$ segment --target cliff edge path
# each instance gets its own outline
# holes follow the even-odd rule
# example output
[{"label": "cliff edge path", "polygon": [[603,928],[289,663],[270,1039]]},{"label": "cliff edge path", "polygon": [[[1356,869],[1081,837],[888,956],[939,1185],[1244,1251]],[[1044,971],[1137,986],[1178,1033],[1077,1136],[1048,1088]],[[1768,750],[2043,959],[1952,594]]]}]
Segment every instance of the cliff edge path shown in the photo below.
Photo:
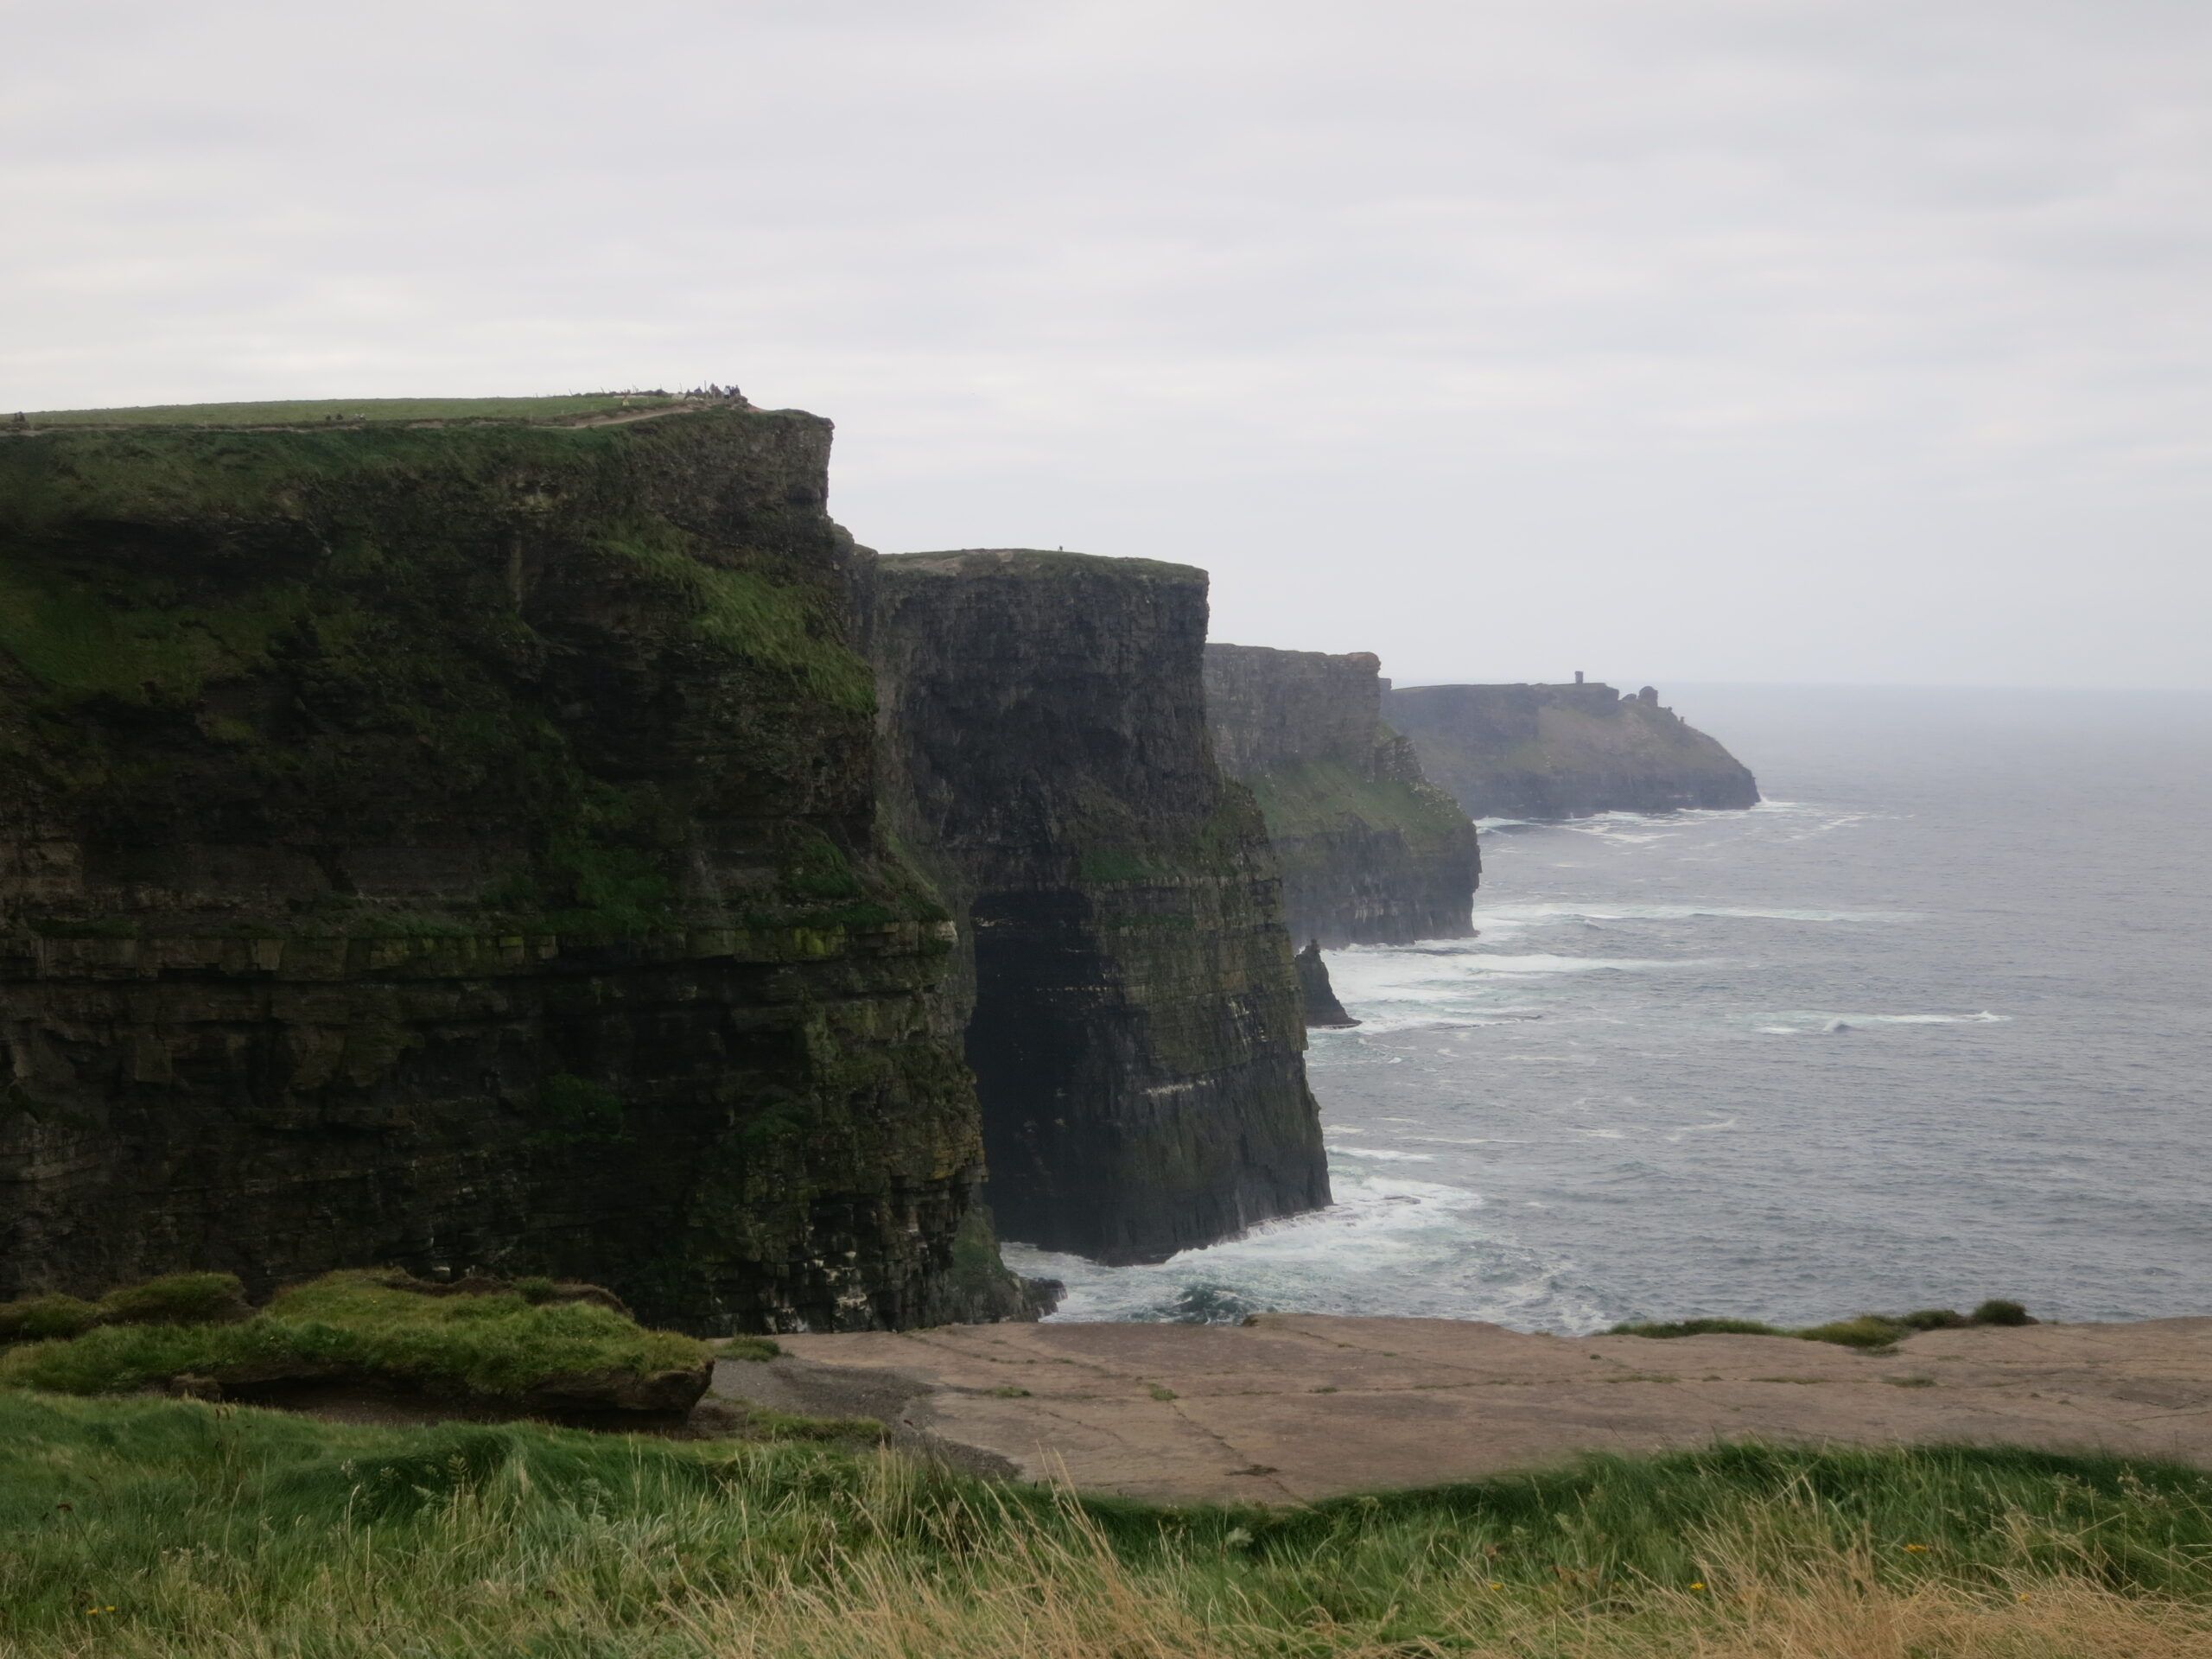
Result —
[{"label": "cliff edge path", "polygon": [[1800,1443],[1993,1443],[2167,1458],[2212,1467],[2212,1319],[1925,1332],[1885,1352],[1864,1352],[1788,1337],[1567,1338],[1517,1333],[1493,1325],[1430,1319],[1265,1315],[1249,1325],[1065,1324],[951,1326],[910,1332],[786,1337],[782,1359],[717,1366],[716,1391],[784,1409],[881,1417],[898,1441],[938,1449],[959,1462],[1035,1479],[1064,1478],[1079,1490],[1170,1501],[1296,1502],[1348,1492],[1475,1478],[1594,1452],[1643,1452],[1749,1439]]}]

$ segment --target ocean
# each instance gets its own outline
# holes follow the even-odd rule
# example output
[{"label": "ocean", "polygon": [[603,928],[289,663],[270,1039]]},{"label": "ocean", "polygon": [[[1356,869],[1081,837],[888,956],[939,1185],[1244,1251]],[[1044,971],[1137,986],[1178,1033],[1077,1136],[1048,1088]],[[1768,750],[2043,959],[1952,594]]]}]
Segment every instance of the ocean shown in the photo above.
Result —
[{"label": "ocean", "polygon": [[1156,1266],[1113,1268],[1014,1245],[1009,1262],[1067,1284],[1059,1319],[1235,1319],[1258,1310],[1452,1317],[1573,1334],[1632,1319],[1732,1315],[1789,1323],[2012,1297],[2044,1318],[2116,1320],[2212,1311],[2212,694],[1776,688],[1669,687],[1667,701],[1752,766],[1767,801],[1753,811],[1606,817],[1560,824],[1484,823],[1475,939],[1333,951],[1328,965],[1357,1030],[1313,1033],[1308,1065],[1328,1143],[1336,1205]]}]

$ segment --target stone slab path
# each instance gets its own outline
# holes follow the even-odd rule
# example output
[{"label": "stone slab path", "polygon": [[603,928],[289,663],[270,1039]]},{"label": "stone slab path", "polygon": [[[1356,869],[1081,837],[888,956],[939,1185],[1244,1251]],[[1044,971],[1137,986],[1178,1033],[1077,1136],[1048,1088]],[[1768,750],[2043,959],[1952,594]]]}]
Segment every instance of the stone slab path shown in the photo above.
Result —
[{"label": "stone slab path", "polygon": [[1881,1355],[1785,1338],[1718,1336],[1672,1339],[1533,1336],[1471,1321],[1270,1315],[1242,1327],[1159,1324],[1062,1324],[954,1326],[908,1333],[786,1337],[778,1361],[717,1366],[717,1392],[789,1411],[881,1418],[899,1441],[934,1448],[966,1466],[1159,1500],[1302,1501],[1339,1493],[1472,1478],[1596,1451],[1647,1452],[1749,1438],[1801,1443],[1999,1442],[2179,1459],[2212,1467],[2212,1319],[1925,1332]]}]

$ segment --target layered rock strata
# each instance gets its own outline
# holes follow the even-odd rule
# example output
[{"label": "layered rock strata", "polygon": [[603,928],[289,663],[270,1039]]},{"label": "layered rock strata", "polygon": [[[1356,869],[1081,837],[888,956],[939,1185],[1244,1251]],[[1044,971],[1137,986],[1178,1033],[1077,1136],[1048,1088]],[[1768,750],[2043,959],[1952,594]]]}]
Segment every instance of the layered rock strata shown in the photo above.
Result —
[{"label": "layered rock strata", "polygon": [[1012,550],[880,558],[872,571],[871,652],[877,674],[887,787],[900,833],[955,911],[972,1010],[965,1046],[982,1102],[992,1209],[1005,1236],[1112,1262],[1150,1261],[1329,1199],[1316,1109],[1304,1078],[1300,992],[1263,825],[1249,794],[1221,775],[1208,744],[1200,670],[1207,611],[1204,572],[1153,562]]},{"label": "layered rock strata", "polygon": [[1286,920],[1293,937],[1331,944],[1401,943],[1470,934],[1472,894],[1480,879],[1476,834],[1466,813],[1425,777],[1410,744],[1382,723],[1379,659],[1369,652],[1338,655],[1217,644],[1205,648],[1207,715],[1220,765],[1251,789],[1260,805],[1282,871]]},{"label": "layered rock strata", "polygon": [[732,408],[583,430],[511,424],[285,430],[55,430],[0,440],[0,1294],[101,1288],[181,1267],[234,1270],[254,1288],[349,1264],[550,1274],[609,1284],[650,1320],[700,1331],[899,1326],[1016,1306],[972,1192],[983,1148],[945,983],[955,931],[934,894],[877,830],[870,673],[847,643],[852,547],[825,512],[828,422]]},{"label": "layered rock strata", "polygon": [[1753,775],[1717,741],[1660,705],[1652,687],[1630,696],[1600,683],[1569,684],[1454,685],[1393,689],[1387,695],[1384,716],[1411,740],[1424,771],[1476,818],[1562,819],[1610,810],[1657,812],[1691,808],[1749,808],[1760,800]]}]

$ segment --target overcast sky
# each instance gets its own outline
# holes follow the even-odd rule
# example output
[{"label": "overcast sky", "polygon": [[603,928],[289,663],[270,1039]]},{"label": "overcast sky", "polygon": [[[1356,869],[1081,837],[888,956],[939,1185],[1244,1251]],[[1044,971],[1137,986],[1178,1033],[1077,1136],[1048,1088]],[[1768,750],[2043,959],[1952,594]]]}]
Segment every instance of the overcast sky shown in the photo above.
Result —
[{"label": "overcast sky", "polygon": [[1021,544],[1185,560],[1212,570],[1216,638],[1332,651],[1373,649],[1402,681],[1566,677],[2207,686],[2212,677],[2212,4],[2206,0],[1254,0],[667,3],[0,2],[0,409],[288,397],[520,393],[734,379],[757,402],[834,416],[833,510],[880,550]]}]

